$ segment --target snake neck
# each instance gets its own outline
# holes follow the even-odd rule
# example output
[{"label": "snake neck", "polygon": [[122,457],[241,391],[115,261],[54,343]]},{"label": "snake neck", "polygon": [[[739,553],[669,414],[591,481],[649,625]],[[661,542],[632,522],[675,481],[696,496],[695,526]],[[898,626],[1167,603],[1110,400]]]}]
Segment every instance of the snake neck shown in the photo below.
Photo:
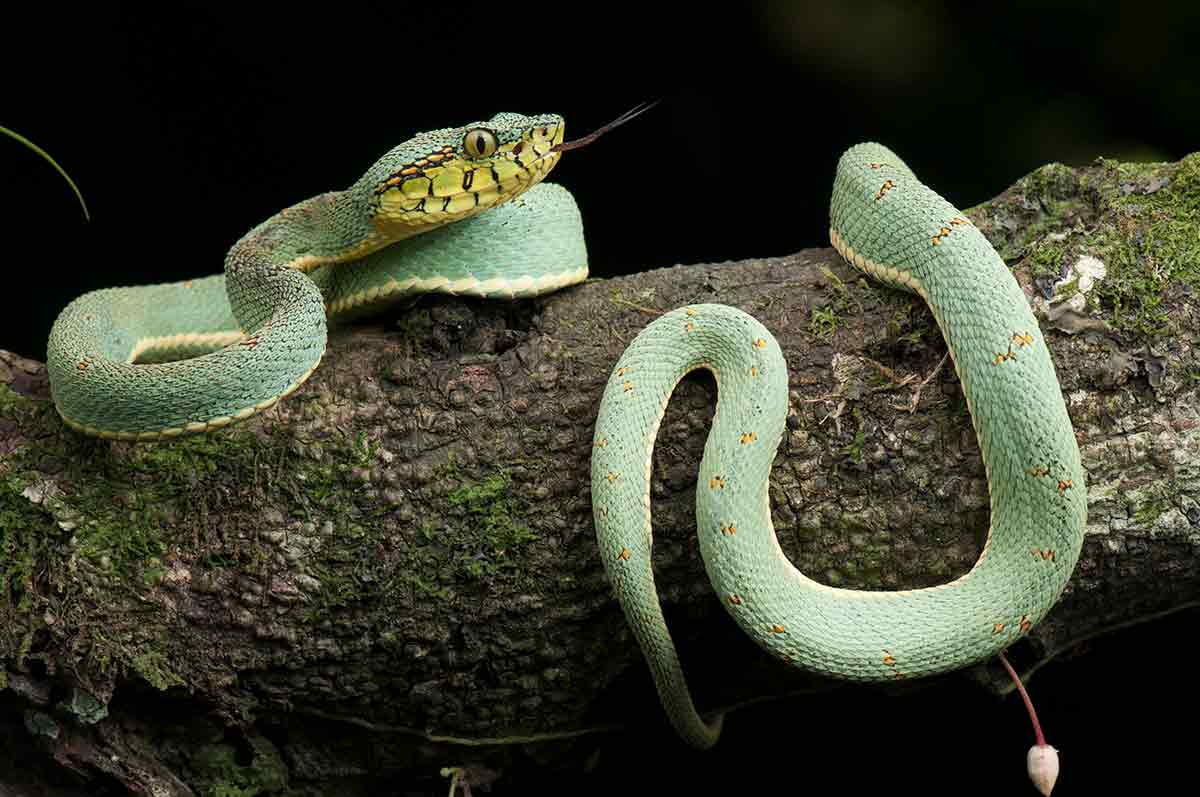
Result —
[{"label": "snake neck", "polygon": [[281,211],[252,229],[231,248],[225,260],[226,287],[233,313],[241,328],[249,334],[259,330],[280,304],[267,298],[281,299],[297,290],[295,277],[321,266],[353,261],[388,245],[401,237],[393,234],[385,236],[371,225],[359,199],[351,191],[338,191],[318,195]]},{"label": "snake neck", "polygon": [[385,237],[371,226],[360,201],[349,190],[321,194],[285,209],[258,225],[237,242],[226,257],[226,272],[251,267],[282,267],[307,272],[321,265],[346,262],[357,259],[398,239],[395,235]]}]

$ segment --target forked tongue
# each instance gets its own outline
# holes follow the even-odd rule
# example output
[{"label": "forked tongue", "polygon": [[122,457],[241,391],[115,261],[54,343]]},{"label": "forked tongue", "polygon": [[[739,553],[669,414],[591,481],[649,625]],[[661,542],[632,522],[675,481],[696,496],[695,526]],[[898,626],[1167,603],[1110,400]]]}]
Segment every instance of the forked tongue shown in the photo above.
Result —
[{"label": "forked tongue", "polygon": [[583,137],[571,141],[559,143],[551,148],[550,152],[561,152],[581,148],[591,143],[602,135],[640,115],[658,104],[661,100],[640,104],[615,119]]}]

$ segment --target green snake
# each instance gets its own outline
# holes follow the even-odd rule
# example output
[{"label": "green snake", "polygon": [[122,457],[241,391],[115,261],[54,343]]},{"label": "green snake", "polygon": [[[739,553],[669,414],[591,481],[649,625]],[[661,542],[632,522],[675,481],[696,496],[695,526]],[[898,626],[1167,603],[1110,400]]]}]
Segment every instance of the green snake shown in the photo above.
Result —
[{"label": "green snake", "polygon": [[683,375],[698,368],[713,372],[720,393],[696,486],[696,522],[704,564],[721,604],[752,639],[774,657],[824,675],[854,681],[886,681],[931,675],[982,661],[1011,645],[1047,614],[1069,579],[1081,549],[1086,517],[1086,485],[1077,445],[1048,348],[1023,292],[1001,258],[965,216],[921,182],[894,153],[875,143],[849,149],[838,163],[832,197],[830,236],[836,250],[858,269],[887,284],[919,294],[930,307],[952,355],[981,448],[991,499],[991,526],[982,553],[970,572],[950,583],[924,589],[878,592],[832,588],[803,576],[785,557],[773,532],[767,482],[788,414],[788,374],[778,343],[760,323],[737,309],[703,303],[669,312],[644,329],[621,357],[607,383],[595,429],[592,465],[592,503],[601,556],[618,599],[649,664],[663,706],[681,738],[698,748],[712,746],[720,733],[721,716],[706,724],[695,709],[656,595],[651,562],[650,480],[652,446],[670,394]]},{"label": "green snake", "polygon": [[71,303],[56,320],[48,341],[47,362],[54,403],[65,422],[80,432],[104,438],[145,441],[209,431],[252,417],[294,391],[317,368],[325,349],[327,319],[411,294],[430,292],[514,298],[548,292],[586,279],[587,259],[580,214],[570,193],[558,186],[540,182],[565,152],[638,114],[636,109],[581,140],[563,143],[563,118],[502,113],[488,121],[419,134],[389,151],[347,190],[321,194],[277,213],[244,236],[227,254],[224,274],[169,284],[105,289],[85,294]]},{"label": "green snake", "polygon": [[[1000,257],[965,217],[916,178],[896,155],[876,143],[851,148],[838,163],[831,208],[831,240],[843,257],[870,276],[925,298],[948,342],[980,442],[991,496],[991,528],[980,559],[969,573],[949,584],[918,590],[871,592],[831,588],[803,576],[786,560],[772,528],[767,484],[788,410],[788,373],[777,342],[760,323],[733,307],[699,304],[669,312],[644,329],[620,359],[606,387],[594,430],[591,500],[603,564],[648,662],[668,716],[685,741],[703,748],[716,742],[722,718],[706,724],[694,707],[657,599],[651,565],[650,475],[652,446],[668,400],[678,380],[695,368],[713,372],[721,393],[697,484],[697,527],[707,571],[723,606],[758,644],[778,658],[823,674],[861,682],[913,678],[955,669],[997,654],[1043,618],[1064,588],[1079,555],[1086,516],[1086,488],[1079,453],[1048,349],[1022,292]],[[578,141],[564,143],[562,117],[499,114],[489,121],[419,134],[387,153],[347,190],[317,196],[282,211],[251,230],[228,252],[223,275],[167,284],[97,290],[71,302],[54,324],[47,349],[54,403],[67,425],[103,438],[144,441],[206,432],[249,418],[295,390],[317,368],[326,347],[326,319],[404,296],[429,291],[514,298],[547,292],[584,280],[588,267],[579,213],[568,191],[541,181],[565,150],[580,146],[645,109],[638,109]]]}]

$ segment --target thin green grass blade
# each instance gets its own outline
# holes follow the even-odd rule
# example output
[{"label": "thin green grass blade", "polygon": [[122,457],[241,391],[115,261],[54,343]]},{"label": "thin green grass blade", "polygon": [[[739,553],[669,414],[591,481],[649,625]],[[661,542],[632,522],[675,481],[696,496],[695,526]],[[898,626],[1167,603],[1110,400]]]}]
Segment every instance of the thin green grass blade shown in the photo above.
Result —
[{"label": "thin green grass blade", "polygon": [[80,189],[61,166],[46,152],[27,138],[6,127],[0,126],[0,132],[18,141],[45,159],[67,182],[75,194],[81,206],[86,220],[90,221],[90,215]]}]

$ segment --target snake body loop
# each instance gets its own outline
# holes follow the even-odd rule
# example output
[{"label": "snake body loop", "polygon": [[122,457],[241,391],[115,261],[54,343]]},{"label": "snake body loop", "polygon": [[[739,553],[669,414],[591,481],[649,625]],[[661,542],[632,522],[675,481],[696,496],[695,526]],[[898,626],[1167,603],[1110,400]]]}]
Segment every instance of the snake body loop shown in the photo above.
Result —
[{"label": "snake body loop", "polygon": [[698,473],[696,515],[701,552],[718,600],[748,634],[773,656],[824,675],[855,681],[883,681],[932,675],[984,660],[1012,644],[1046,615],[1066,584],[1080,552],[1086,519],[1085,478],[1072,428],[1047,346],[1025,297],[1002,260],[964,215],[919,181],[892,151],[873,143],[847,150],[838,164],[831,206],[831,240],[843,257],[874,278],[922,296],[930,306],[956,365],[986,466],[991,502],[991,524],[983,551],[970,572],[948,584],[922,589],[876,592],[832,588],[805,577],[783,555],[772,527],[767,484],[788,409],[788,376],[778,344],[766,329],[742,311],[719,305],[695,305],[668,313],[644,329],[621,357],[606,387],[595,431],[592,467],[592,499],[600,552],[616,594],[650,666],[665,710],[681,737],[698,748],[715,744],[721,724],[705,724],[695,709],[659,605],[651,565],[650,479],[652,446],[670,395],[681,376],[699,367],[714,372],[720,397]]},{"label": "snake body loop", "polygon": [[564,120],[552,115],[533,117],[504,113],[484,122],[419,134],[385,154],[348,190],[319,195],[276,214],[243,237],[227,255],[224,275],[176,283],[92,291],[71,303],[59,316],[49,337],[47,362],[54,401],[66,423],[87,434],[123,440],[153,440],[212,430],[254,416],[294,390],[316,369],[326,346],[326,317],[414,293],[431,291],[512,298],[546,292],[587,278],[586,253],[578,210],[568,191],[539,182],[560,159]]}]

